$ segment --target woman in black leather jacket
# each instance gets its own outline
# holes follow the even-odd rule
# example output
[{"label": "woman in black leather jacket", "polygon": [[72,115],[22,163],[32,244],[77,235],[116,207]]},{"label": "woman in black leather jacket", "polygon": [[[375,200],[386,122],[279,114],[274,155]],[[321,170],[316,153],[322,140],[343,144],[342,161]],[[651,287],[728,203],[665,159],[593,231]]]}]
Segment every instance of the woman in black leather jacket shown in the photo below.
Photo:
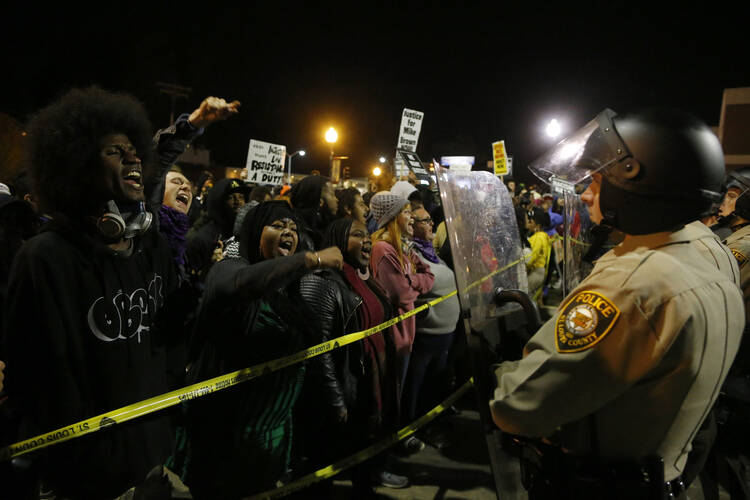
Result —
[{"label": "woman in black leather jacket", "polygon": [[[304,428],[296,437],[302,440],[301,453],[308,458],[310,471],[325,466],[370,444],[379,432],[396,424],[398,420],[398,399],[396,395],[396,378],[395,353],[382,331],[361,340],[312,359],[309,365],[299,409],[300,426]],[[313,330],[320,332],[322,342],[378,325],[391,317],[392,313],[386,294],[369,276],[368,267],[372,245],[365,225],[353,219],[338,219],[328,227],[323,239],[323,246],[337,246],[345,257],[342,271],[323,270],[306,275],[301,279],[300,292],[309,309],[315,311]],[[361,469],[353,474],[355,487],[369,487],[369,478]]]}]

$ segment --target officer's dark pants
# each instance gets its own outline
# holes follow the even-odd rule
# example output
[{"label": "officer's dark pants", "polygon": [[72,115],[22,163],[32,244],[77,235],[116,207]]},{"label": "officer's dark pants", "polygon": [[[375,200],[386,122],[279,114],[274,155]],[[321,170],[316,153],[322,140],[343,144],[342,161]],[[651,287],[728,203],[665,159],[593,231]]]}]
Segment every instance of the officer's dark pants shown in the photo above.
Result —
[{"label": "officer's dark pants", "polygon": [[714,500],[719,498],[719,484],[730,494],[730,499],[750,499],[750,405],[743,401],[724,398],[719,400],[715,410],[718,426],[716,443],[710,454],[701,478],[705,500]]},{"label": "officer's dark pants", "polygon": [[714,413],[712,410],[707,417],[693,440],[692,449],[688,457],[683,474],[686,488],[690,486],[703,469],[716,440],[717,428]]}]

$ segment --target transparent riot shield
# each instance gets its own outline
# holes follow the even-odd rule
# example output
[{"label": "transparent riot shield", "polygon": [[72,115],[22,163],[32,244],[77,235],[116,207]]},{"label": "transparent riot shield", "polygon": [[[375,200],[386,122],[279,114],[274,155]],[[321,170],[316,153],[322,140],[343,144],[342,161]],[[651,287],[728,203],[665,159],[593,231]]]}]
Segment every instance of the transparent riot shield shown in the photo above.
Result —
[{"label": "transparent riot shield", "polygon": [[448,237],[451,247],[459,299],[463,311],[467,312],[473,327],[502,313],[504,307],[514,307],[513,305],[497,307],[494,297],[496,288],[527,290],[527,280],[519,231],[511,198],[503,183],[494,175],[484,171],[464,172],[454,172],[437,166],[438,183],[444,210]]},{"label": "transparent riot shield", "polygon": [[573,192],[566,192],[561,194],[564,198],[564,232],[561,243],[562,250],[563,296],[570,294],[591,272],[597,259],[622,241],[624,234],[616,230],[608,230],[603,227],[594,225],[589,217],[588,208],[579,195]]},{"label": "transparent riot shield", "polygon": [[462,316],[458,329],[464,329],[473,374],[477,406],[487,446],[498,499],[512,499],[524,497],[518,461],[507,451],[502,433],[494,424],[489,413],[489,403],[495,386],[490,377],[492,364],[501,361],[497,348],[503,341],[503,318],[521,312],[521,306],[515,302],[498,305],[496,298],[498,290],[520,290],[519,294],[524,296],[527,291],[526,269],[514,207],[507,189],[495,175],[481,171],[457,173],[437,166],[436,171],[439,189],[445,215],[447,235],[452,255]]},{"label": "transparent riot shield", "polygon": [[591,247],[591,223],[586,206],[576,193],[564,192],[564,232],[562,242],[563,253],[562,257],[563,289],[563,297],[567,296],[593,269],[592,263],[584,259]]}]

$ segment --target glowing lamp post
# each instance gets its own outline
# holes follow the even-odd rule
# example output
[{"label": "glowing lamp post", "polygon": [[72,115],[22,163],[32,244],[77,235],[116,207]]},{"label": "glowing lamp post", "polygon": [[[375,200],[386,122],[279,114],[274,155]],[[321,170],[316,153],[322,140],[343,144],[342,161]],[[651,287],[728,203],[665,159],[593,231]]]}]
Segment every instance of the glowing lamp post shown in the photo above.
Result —
[{"label": "glowing lamp post", "polygon": [[305,150],[299,150],[289,155],[288,156],[288,170],[289,182],[291,185],[292,169],[292,158],[296,155],[298,155],[302,157],[306,154]]},{"label": "glowing lamp post", "polygon": [[325,136],[325,138],[327,142],[331,144],[331,147],[336,142],[338,138],[338,134],[336,130],[332,127],[331,127],[326,131]]},{"label": "glowing lamp post", "polygon": [[330,159],[329,164],[331,176],[333,173],[333,165],[334,155],[333,146],[336,142],[338,138],[338,134],[336,130],[331,126],[325,133],[325,140],[329,143],[330,147]]}]

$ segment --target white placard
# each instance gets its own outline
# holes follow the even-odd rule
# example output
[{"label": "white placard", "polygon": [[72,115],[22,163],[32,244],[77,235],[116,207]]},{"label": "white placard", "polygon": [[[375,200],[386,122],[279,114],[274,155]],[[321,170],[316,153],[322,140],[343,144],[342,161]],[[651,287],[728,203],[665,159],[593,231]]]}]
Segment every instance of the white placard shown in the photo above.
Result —
[{"label": "white placard", "polygon": [[400,127],[397,148],[405,151],[416,152],[418,140],[421,129],[422,122],[424,114],[423,112],[408,109],[404,108]]},{"label": "white placard", "polygon": [[449,168],[452,172],[467,172],[471,171],[475,161],[475,156],[442,156],[440,162],[441,166]]},{"label": "white placard", "polygon": [[286,155],[286,149],[284,145],[279,145],[251,139],[250,141],[246,165],[247,173],[246,180],[253,183],[269,185],[279,185],[283,184],[284,170],[284,163]]}]

